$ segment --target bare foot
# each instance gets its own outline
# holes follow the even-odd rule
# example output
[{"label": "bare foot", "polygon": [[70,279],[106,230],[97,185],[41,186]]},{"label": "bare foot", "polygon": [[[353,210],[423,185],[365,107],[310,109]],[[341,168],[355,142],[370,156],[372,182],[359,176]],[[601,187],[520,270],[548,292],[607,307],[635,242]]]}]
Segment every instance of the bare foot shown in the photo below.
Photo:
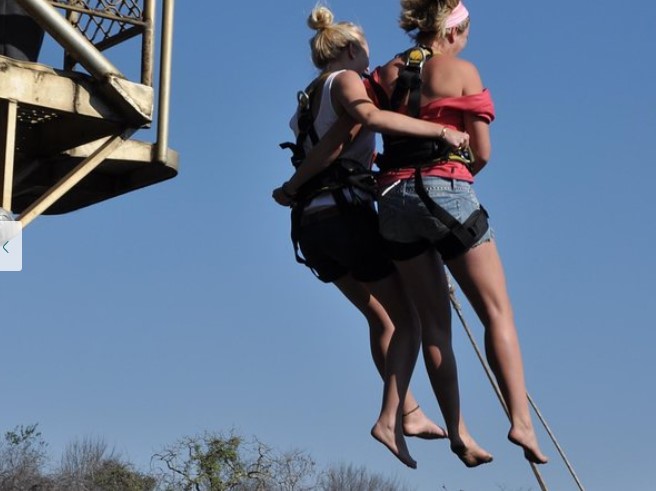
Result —
[{"label": "bare foot", "polygon": [[403,463],[407,466],[413,469],[417,468],[416,462],[410,455],[405,441],[402,434],[396,435],[394,428],[384,424],[379,419],[373,427],[370,434],[377,440],[384,445]]},{"label": "bare foot", "polygon": [[403,435],[410,437],[415,437],[428,440],[448,438],[447,432],[442,428],[428,418],[418,405],[416,408],[403,415]]},{"label": "bare foot", "polygon": [[524,431],[516,427],[512,427],[508,435],[508,439],[513,443],[523,448],[525,458],[530,462],[537,464],[545,464],[548,462],[548,458],[540,450],[534,431],[531,429]]},{"label": "bare foot", "polygon": [[452,450],[468,468],[472,468],[482,464],[492,462],[493,456],[488,452],[483,449],[470,437],[466,437],[465,439],[459,439],[459,442],[452,442],[451,447]]}]

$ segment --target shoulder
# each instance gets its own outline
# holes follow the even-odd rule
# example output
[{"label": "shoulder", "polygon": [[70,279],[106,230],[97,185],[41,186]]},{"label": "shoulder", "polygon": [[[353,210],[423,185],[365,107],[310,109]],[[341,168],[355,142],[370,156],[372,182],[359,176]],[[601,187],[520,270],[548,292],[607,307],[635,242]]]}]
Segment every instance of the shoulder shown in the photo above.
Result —
[{"label": "shoulder", "polygon": [[443,70],[447,69],[456,72],[462,76],[478,76],[478,71],[476,67],[472,62],[450,55],[438,55],[431,58],[428,63]]},{"label": "shoulder", "polygon": [[474,94],[480,93],[484,88],[480,74],[476,66],[468,60],[458,59],[458,68],[463,84],[463,95]]},{"label": "shoulder", "polygon": [[330,86],[330,92],[332,97],[333,103],[336,108],[340,106],[343,107],[356,101],[369,99],[365,86],[359,74],[352,70],[345,70],[336,74]]},{"label": "shoulder", "polygon": [[352,70],[343,70],[336,74],[334,79],[334,83],[343,85],[358,84],[362,84],[362,80],[360,75],[356,72]]},{"label": "shoulder", "polygon": [[472,62],[453,56],[436,56],[431,60],[433,70],[441,76],[451,80],[457,80],[462,89],[462,95],[466,95],[480,93],[483,89],[483,84],[478,70]]},{"label": "shoulder", "polygon": [[366,89],[360,74],[352,70],[345,70],[338,73],[334,78],[331,87],[331,91],[335,94],[350,99],[354,97],[361,97],[362,93],[366,93]]},{"label": "shoulder", "polygon": [[397,56],[385,64],[381,66],[377,67],[374,73],[377,82],[386,87],[392,85],[398,76],[399,72],[403,67],[405,63],[401,57]]}]

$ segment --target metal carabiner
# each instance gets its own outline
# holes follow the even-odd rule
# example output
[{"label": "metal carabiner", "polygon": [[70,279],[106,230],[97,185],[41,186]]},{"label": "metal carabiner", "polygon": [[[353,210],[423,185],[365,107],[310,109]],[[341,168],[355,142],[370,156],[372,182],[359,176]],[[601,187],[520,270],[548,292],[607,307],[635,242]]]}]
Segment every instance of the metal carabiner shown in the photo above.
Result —
[{"label": "metal carabiner", "polygon": [[306,109],[308,107],[310,102],[310,98],[308,94],[304,91],[298,91],[297,95],[297,99],[299,107],[302,109]]}]

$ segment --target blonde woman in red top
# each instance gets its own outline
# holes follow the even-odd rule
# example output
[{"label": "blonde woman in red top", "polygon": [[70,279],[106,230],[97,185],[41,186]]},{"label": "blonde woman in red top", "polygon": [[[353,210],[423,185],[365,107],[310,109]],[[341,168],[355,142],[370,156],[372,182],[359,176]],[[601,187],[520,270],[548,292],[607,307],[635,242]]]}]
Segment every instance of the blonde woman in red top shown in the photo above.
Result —
[{"label": "blonde woman in red top", "polygon": [[[473,64],[457,57],[467,44],[470,22],[468,10],[457,0],[401,0],[400,26],[416,41],[417,46],[396,57],[373,73],[373,86],[378,89],[378,106],[446,125],[450,130],[468,132],[473,156],[463,148],[437,150],[426,146],[426,140],[386,138],[381,163],[379,210],[381,232],[384,238],[393,243],[392,257],[420,316],[423,353],[428,372],[445,419],[453,451],[468,465],[476,465],[490,458],[471,441],[454,400],[459,400],[455,358],[451,346],[450,309],[447,284],[440,273],[446,264],[485,326],[486,353],[510,412],[511,424],[508,439],[523,448],[526,459],[534,463],[547,463],[547,458],[539,448],[528,406],[521,352],[502,265],[487,218],[471,187],[474,177],[489,161],[491,149],[489,124],[494,118],[494,109],[489,92],[485,89],[478,71]],[[415,78],[418,89],[413,90],[403,77]]]}]

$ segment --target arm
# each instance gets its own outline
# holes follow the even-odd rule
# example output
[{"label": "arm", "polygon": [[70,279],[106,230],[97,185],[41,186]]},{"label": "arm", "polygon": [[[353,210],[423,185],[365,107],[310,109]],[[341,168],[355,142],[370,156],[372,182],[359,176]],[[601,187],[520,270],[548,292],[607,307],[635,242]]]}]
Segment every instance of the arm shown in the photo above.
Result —
[{"label": "arm", "polygon": [[359,75],[353,71],[347,70],[338,75],[335,79],[332,93],[336,108],[340,107],[352,117],[355,121],[372,130],[381,133],[429,138],[443,138],[450,144],[456,146],[469,144],[467,133],[462,133],[448,128],[442,125],[406,116],[396,112],[381,110],[375,106],[369,97]]},{"label": "arm", "polygon": [[[465,127],[467,132],[470,136],[470,143],[475,159],[476,159],[472,166],[472,172],[475,176],[487,163],[491,154],[491,141],[488,121],[471,113],[464,113],[464,119]],[[470,63],[462,64],[463,91],[463,95],[477,94],[483,91],[483,84],[477,69],[474,65]]]},{"label": "arm", "polygon": [[466,130],[470,137],[470,144],[475,160],[471,166],[472,174],[475,175],[482,170],[489,160],[491,151],[490,139],[489,124],[486,120],[469,113],[464,115],[464,121]]},{"label": "arm", "polygon": [[331,165],[340,154],[344,146],[354,139],[361,126],[357,123],[345,112],[331,127],[328,131],[312,149],[308,154],[303,162],[289,180],[274,190],[272,195],[275,201],[284,206],[290,206],[298,189],[307,181]]}]

